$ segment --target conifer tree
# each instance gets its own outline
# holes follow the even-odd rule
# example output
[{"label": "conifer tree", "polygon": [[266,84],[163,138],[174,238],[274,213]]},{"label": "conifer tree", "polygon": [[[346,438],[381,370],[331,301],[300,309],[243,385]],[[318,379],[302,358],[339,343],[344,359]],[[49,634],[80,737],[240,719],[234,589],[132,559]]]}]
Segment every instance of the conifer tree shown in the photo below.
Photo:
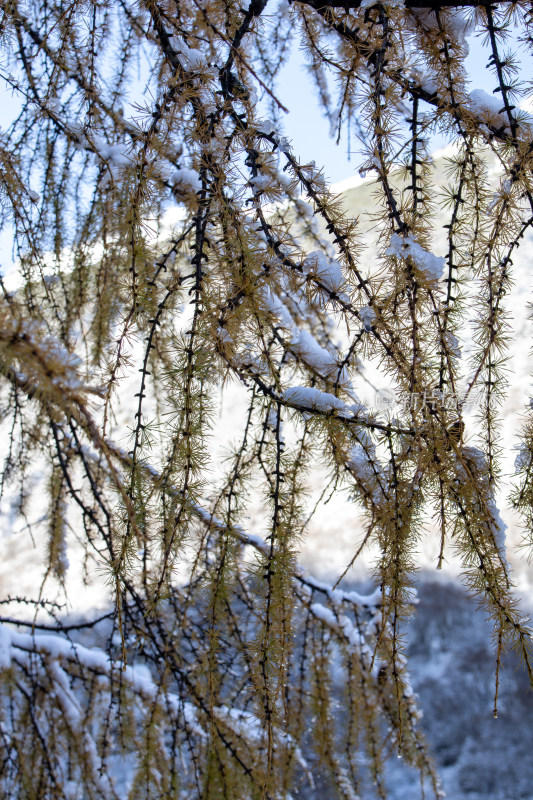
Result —
[{"label": "conifer tree", "polygon": [[[0,196],[3,230],[12,240],[18,281],[0,286],[0,361],[4,454],[2,494],[17,491],[16,513],[24,515],[35,494],[47,508],[31,531],[46,553],[42,586],[33,597],[4,599],[0,639],[0,787],[4,798],[260,798],[386,798],[385,763],[395,753],[417,769],[427,796],[442,796],[406,670],[404,622],[412,611],[419,541],[432,517],[440,533],[439,565],[451,548],[461,558],[466,584],[494,621],[496,714],[501,653],[515,647],[532,678],[531,633],[515,599],[496,499],[501,457],[498,435],[509,327],[505,297],[512,279],[512,259],[533,222],[533,125],[517,104],[530,87],[519,85],[510,40],[531,49],[533,18],[529,2],[320,0],[69,0],[4,0],[0,10],[0,78],[21,105],[15,121],[0,132]],[[331,190],[318,166],[304,163],[279,126],[285,109],[276,94],[278,73],[291,47],[301,45],[333,131],[358,130],[363,166],[377,193],[370,233]],[[345,580],[329,586],[303,571],[297,560],[315,508],[310,472],[321,468],[321,503],[333,494],[349,494],[359,526],[352,564],[363,547],[377,546],[373,594],[359,595]],[[87,573],[106,576],[110,612],[71,624],[46,599],[48,586],[66,586],[69,557],[85,559]],[[533,422],[531,415],[524,428],[520,485],[512,499],[530,533],[533,525]],[[484,35],[494,84],[492,97],[468,86],[466,35]],[[378,368],[402,403],[394,414],[362,402],[357,392],[368,363]],[[218,460],[213,438],[220,401],[242,389],[232,453]],[[455,141],[439,201],[428,143],[437,131]],[[437,202],[447,213],[443,256],[432,252]],[[468,339],[469,359],[460,359],[466,321],[474,308],[476,328]],[[19,609],[34,604],[36,616],[30,624]],[[464,412],[475,394],[477,416]],[[262,508],[247,525],[251,505]],[[44,477],[35,485],[35,463]]]}]

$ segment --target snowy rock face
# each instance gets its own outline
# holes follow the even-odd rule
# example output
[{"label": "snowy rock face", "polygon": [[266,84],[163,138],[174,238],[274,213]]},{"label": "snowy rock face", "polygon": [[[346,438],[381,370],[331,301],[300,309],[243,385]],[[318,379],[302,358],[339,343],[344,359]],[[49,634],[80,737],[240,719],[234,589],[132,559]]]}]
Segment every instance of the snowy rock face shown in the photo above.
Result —
[{"label": "snowy rock face", "polygon": [[[498,705],[498,719],[493,718],[495,679],[495,654],[490,644],[490,626],[484,616],[455,583],[421,583],[416,614],[408,627],[410,676],[424,713],[422,724],[433,750],[449,800],[528,800],[532,798],[533,768],[530,751],[533,698],[525,671],[520,667],[516,656],[510,654],[504,659]],[[391,774],[391,796],[396,800],[418,796],[416,786],[409,786],[406,771]]]},{"label": "snowy rock face", "polygon": [[[490,645],[490,626],[475,604],[456,583],[432,582],[426,574],[419,587],[417,609],[406,628],[409,660],[409,679],[423,713],[421,725],[432,750],[448,800],[531,800],[531,786],[533,782],[533,762],[530,755],[531,729],[530,719],[533,713],[533,696],[529,689],[527,676],[514,655],[510,655],[504,660],[499,695],[498,719],[493,718],[495,679],[495,657]],[[388,762],[386,779],[390,800],[418,800],[420,793],[418,778],[401,760],[393,759]],[[329,800],[329,789],[318,775],[314,791],[305,794],[308,800]],[[337,721],[342,724],[345,711],[342,698],[345,688],[340,682],[337,688],[339,701],[336,711]],[[359,788],[365,800],[377,800],[374,786],[364,785]]]}]

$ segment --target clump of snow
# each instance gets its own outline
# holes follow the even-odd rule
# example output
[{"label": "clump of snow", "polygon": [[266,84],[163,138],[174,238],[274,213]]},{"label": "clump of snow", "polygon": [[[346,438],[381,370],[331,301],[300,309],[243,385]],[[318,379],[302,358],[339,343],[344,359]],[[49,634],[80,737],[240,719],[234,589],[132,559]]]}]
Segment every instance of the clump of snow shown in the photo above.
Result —
[{"label": "clump of snow", "polygon": [[414,67],[409,72],[409,77],[411,81],[419,84],[421,90],[431,95],[435,95],[438,94],[439,86],[432,76]]},{"label": "clump of snow", "polygon": [[469,48],[467,40],[467,36],[472,32],[475,27],[475,19],[473,15],[467,14],[460,10],[455,10],[453,14],[450,14],[447,18],[446,23],[449,28],[451,28],[457,39],[458,43],[465,51],[465,55],[469,55]]},{"label": "clump of snow", "polygon": [[514,464],[515,470],[518,472],[525,469],[529,467],[531,460],[531,455],[529,450],[525,445],[521,445],[518,450],[517,456],[516,456]]},{"label": "clump of snow", "polygon": [[371,442],[365,443],[364,447],[359,443],[352,447],[348,457],[347,465],[357,478],[359,482],[372,497],[375,503],[379,503],[385,496],[385,489],[387,484],[382,467],[376,457],[375,447]]},{"label": "clump of snow", "polygon": [[91,144],[81,132],[78,136],[78,142],[77,147],[81,150],[87,149],[96,153],[102,160],[105,164],[108,170],[103,179],[104,183],[114,180],[119,180],[122,172],[126,167],[132,163],[132,158],[128,153],[130,149],[126,144],[122,143],[110,144],[101,136],[94,136]]},{"label": "clump of snow", "polygon": [[287,156],[291,155],[292,151],[292,147],[291,142],[287,137],[281,136],[283,137],[279,137],[277,144],[279,149]]},{"label": "clump of snow", "polygon": [[11,633],[6,624],[0,623],[0,670],[8,669],[11,665]]},{"label": "clump of snow", "polygon": [[362,306],[358,311],[358,315],[365,330],[370,331],[374,322],[376,318],[376,314],[374,310],[369,306]]},{"label": "clump of snow", "polygon": [[220,340],[225,344],[229,344],[233,343],[233,339],[225,327],[219,327],[217,330],[217,334]]},{"label": "clump of snow", "polygon": [[46,106],[47,110],[49,110],[54,114],[59,114],[63,108],[63,104],[60,99],[56,96],[50,96],[46,102]]},{"label": "clump of snow", "polygon": [[314,387],[295,386],[287,388],[283,394],[284,400],[292,405],[318,411],[325,413],[333,411],[341,412],[342,416],[346,418],[350,418],[360,412],[363,408],[360,403],[356,402],[349,405],[342,400],[331,393],[324,392]]},{"label": "clump of snow", "polygon": [[318,344],[315,338],[307,331],[301,329],[293,323],[292,317],[285,305],[276,294],[271,291],[269,287],[262,289],[261,298],[265,307],[280,319],[282,326],[290,331],[290,345],[292,353],[319,374],[332,379],[344,386],[349,380],[348,372],[345,366],[341,369],[336,356]]},{"label": "clump of snow", "polygon": [[174,45],[175,52],[179,55],[182,66],[188,70],[197,70],[204,64],[206,60],[203,53],[199,49],[191,48],[182,40],[178,44]]},{"label": "clump of snow", "polygon": [[308,166],[305,171],[308,175],[310,180],[314,183],[316,188],[320,191],[326,191],[326,182],[324,176],[320,170],[317,170],[316,164],[313,160]]},{"label": "clump of snow", "polygon": [[[501,97],[487,94],[486,92],[480,89],[476,89],[470,92],[468,100],[470,109],[481,120],[484,125],[492,125],[502,128],[505,132],[510,133],[510,127],[509,120],[504,108],[504,104]],[[529,114],[523,111],[515,112],[515,117],[517,124],[525,128],[531,128],[533,125],[533,117]],[[490,133],[488,127],[486,132]]]},{"label": "clump of snow", "polygon": [[[400,8],[404,7],[404,0],[387,0],[385,5],[390,8]],[[359,8],[362,10],[376,5],[376,0],[361,0]]]},{"label": "clump of snow", "polygon": [[243,347],[242,351],[235,353],[233,357],[233,364],[237,367],[252,371],[256,375],[264,375],[268,374],[268,365],[261,353],[254,351],[250,344],[248,344]]},{"label": "clump of snow", "polygon": [[502,519],[498,508],[495,502],[491,499],[488,504],[488,507],[494,522],[493,526],[491,526],[496,547],[504,565],[507,569],[511,569],[506,556],[506,534],[507,526]]},{"label": "clump of snow", "polygon": [[304,330],[300,330],[295,328],[292,339],[291,344],[293,351],[309,366],[321,375],[336,379],[338,375],[341,382],[345,382],[348,378],[345,367],[339,377],[339,365],[335,357],[324,348],[321,347],[311,334]]},{"label": "clump of snow", "polygon": [[469,96],[471,105],[478,113],[483,112],[489,112],[490,114],[497,115],[502,112],[502,100],[485,92],[484,90],[477,89],[470,92]]},{"label": "clump of snow", "polygon": [[256,121],[255,126],[257,131],[264,134],[268,136],[277,133],[277,126],[272,120],[268,119],[261,119]]},{"label": "clump of snow", "polygon": [[260,119],[255,122],[255,129],[259,134],[263,134],[270,137],[274,137],[275,145],[278,149],[286,155],[291,155],[292,149],[290,140],[284,136],[280,135],[278,131],[278,126],[271,119]]},{"label": "clump of snow", "polygon": [[174,186],[176,188],[183,193],[195,193],[201,190],[201,183],[198,175],[194,170],[185,167],[181,168],[176,168],[172,173],[171,179]]},{"label": "clump of snow", "polygon": [[473,461],[477,468],[481,470],[486,470],[486,459],[484,454],[478,447],[469,446],[465,447],[463,451],[465,456],[469,459]]},{"label": "clump of snow", "polygon": [[267,286],[261,290],[261,298],[264,305],[270,312],[279,318],[283,327],[290,329],[293,327],[293,321],[287,309],[278,296]]},{"label": "clump of snow", "polygon": [[[475,27],[475,18],[471,15],[467,14],[456,8],[453,13],[446,18],[445,26],[455,39],[457,46],[461,47],[465,56],[469,54],[469,49],[467,37]],[[423,25],[427,32],[434,28],[438,28],[437,16],[432,11],[428,2],[428,8],[412,8],[411,11]],[[454,55],[454,47],[449,43],[449,51],[450,55]]]},{"label": "clump of snow", "polygon": [[332,293],[337,294],[342,291],[345,282],[340,265],[338,261],[329,259],[325,254],[319,251],[313,251],[307,256],[302,265],[302,269],[305,274],[315,277]]},{"label": "clump of snow", "polygon": [[279,422],[280,431],[282,427],[282,422],[280,418],[276,409],[274,408],[270,408],[267,417],[266,423],[268,428],[274,431],[277,429]]},{"label": "clump of snow", "polygon": [[456,358],[461,358],[461,351],[458,340],[455,335],[448,331],[447,331],[445,335],[446,344],[452,356]]},{"label": "clump of snow", "polygon": [[401,236],[395,233],[391,235],[390,245],[386,252],[387,255],[393,255],[400,258],[405,258],[410,257],[417,268],[424,273],[426,277],[433,280],[437,280],[442,276],[445,266],[445,259],[437,256],[423,248],[412,236]]},{"label": "clump of snow", "polygon": [[348,464],[352,468],[365,470],[372,467],[368,455],[360,444],[357,444],[351,449]]},{"label": "clump of snow", "polygon": [[496,124],[505,130],[509,130],[509,122],[507,118],[503,113],[503,103],[502,99],[488,94],[479,88],[469,93],[469,105],[471,110],[486,124]]},{"label": "clump of snow", "polygon": [[315,603],[311,605],[311,610],[314,616],[319,619],[325,624],[334,629],[338,628],[337,627],[337,619],[333,611],[325,606],[319,603]]},{"label": "clump of snow", "polygon": [[316,618],[321,620],[326,626],[344,636],[354,651],[361,653],[363,655],[370,656],[370,650],[363,637],[356,628],[348,617],[343,614],[336,614],[329,608],[319,603],[313,603],[310,607],[311,612]]},{"label": "clump of snow", "polygon": [[[493,537],[495,547],[503,565],[506,569],[510,568],[506,556],[506,531],[507,527],[501,517],[491,489],[489,489],[488,494],[485,498],[485,506],[489,512],[489,519],[488,523],[489,533]],[[463,454],[475,465],[474,471],[479,470],[479,476],[475,476],[477,481],[481,483],[486,479],[488,468],[485,454],[479,449],[475,447],[470,446],[463,448]],[[458,474],[467,479],[471,476],[466,471],[461,463],[457,463],[457,470]]]},{"label": "clump of snow", "polygon": [[109,163],[115,168],[120,168],[126,166],[131,163],[131,159],[128,154],[126,144],[109,144],[103,137],[95,136],[94,139],[94,144],[98,152],[102,159]]},{"label": "clump of snow", "polygon": [[[261,720],[254,714],[249,711],[237,708],[232,708],[224,705],[212,708],[215,716],[224,723],[229,724],[233,732],[247,741],[255,747],[259,743],[264,742],[266,734],[265,728]],[[290,748],[302,768],[308,772],[308,765],[299,747],[295,746],[295,742],[292,736],[276,727],[273,732],[278,744],[277,747],[281,746]],[[308,777],[312,783],[312,776],[309,772]]]},{"label": "clump of snow", "polygon": [[81,359],[74,353],[67,351],[59,341],[51,335],[47,335],[42,341],[44,353],[48,363],[51,382],[59,386],[61,385],[71,390],[75,391],[83,387],[77,370],[81,363]]},{"label": "clump of snow", "polygon": [[487,215],[490,215],[494,209],[499,203],[502,200],[507,200],[512,190],[513,186],[513,181],[509,178],[502,181],[498,191],[493,194],[491,202],[487,205]]},{"label": "clump of snow", "polygon": [[359,610],[363,608],[370,609],[377,609],[381,605],[382,599],[382,594],[381,590],[378,586],[371,594],[363,595],[353,590],[348,591],[338,588],[332,589],[330,585],[319,580],[312,576],[302,573],[300,573],[306,584],[314,590],[325,593],[331,601],[340,604],[344,602],[353,605]]},{"label": "clump of snow", "polygon": [[249,181],[250,184],[256,193],[260,193],[266,190],[271,182],[269,175],[259,175],[250,178]]},{"label": "clump of snow", "polygon": [[334,410],[343,412],[347,412],[347,406],[342,400],[331,394],[312,387],[297,386],[286,389],[283,396],[286,401],[297,406],[324,412],[329,412]]}]

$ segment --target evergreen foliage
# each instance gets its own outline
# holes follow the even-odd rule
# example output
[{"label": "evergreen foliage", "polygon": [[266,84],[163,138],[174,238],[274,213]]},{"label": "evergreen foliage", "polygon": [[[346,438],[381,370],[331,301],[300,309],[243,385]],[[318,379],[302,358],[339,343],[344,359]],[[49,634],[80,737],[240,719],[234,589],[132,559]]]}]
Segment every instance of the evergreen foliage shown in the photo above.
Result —
[{"label": "evergreen foliage", "polygon": [[[19,116],[0,135],[0,195],[3,228],[12,235],[19,279],[15,289],[1,282],[0,361],[3,424],[8,432],[2,488],[18,486],[21,515],[30,501],[32,462],[45,463],[48,511],[33,536],[47,541],[44,581],[65,583],[72,530],[83,548],[87,572],[106,574],[113,609],[101,618],[70,626],[39,596],[17,600],[49,611],[49,623],[5,616],[0,629],[0,785],[4,797],[273,799],[387,797],[384,763],[394,752],[418,770],[427,795],[442,796],[408,679],[402,625],[412,611],[418,547],[431,515],[440,529],[440,565],[450,547],[461,557],[466,584],[491,615],[496,648],[495,715],[502,649],[515,647],[532,679],[531,633],[515,599],[495,496],[500,471],[499,408],[506,386],[506,304],[514,253],[533,222],[533,125],[517,103],[528,87],[518,85],[509,36],[531,47],[533,16],[527,2],[350,2],[253,0],[245,7],[232,0],[5,0],[0,10],[0,76],[21,103]],[[375,182],[376,206],[370,239],[329,188],[315,164],[304,164],[277,128],[276,76],[293,42],[301,43],[333,130],[358,130],[366,169]],[[365,521],[363,544],[379,549],[373,595],[325,585],[298,567],[298,551],[313,512],[308,473],[317,464],[324,472],[322,499],[347,491]],[[457,139],[448,161],[446,255],[432,253],[435,186],[427,139],[441,130]],[[240,438],[225,461],[215,464],[212,437],[219,400],[238,383],[247,390],[247,409],[236,425]],[[486,37],[495,90],[492,98],[467,86],[465,35],[475,30]],[[403,404],[394,415],[362,403],[356,392],[368,363],[377,366]],[[529,416],[520,462],[522,481],[513,500],[531,533],[533,517],[533,421]],[[144,103],[132,115],[121,108],[139,73],[147,79]],[[459,351],[472,307],[477,312],[467,360]],[[244,524],[251,503],[262,502],[262,518],[252,531]],[[499,164],[496,185],[487,165],[490,157]],[[275,121],[262,119],[258,96]],[[464,412],[475,394],[478,415]]]}]

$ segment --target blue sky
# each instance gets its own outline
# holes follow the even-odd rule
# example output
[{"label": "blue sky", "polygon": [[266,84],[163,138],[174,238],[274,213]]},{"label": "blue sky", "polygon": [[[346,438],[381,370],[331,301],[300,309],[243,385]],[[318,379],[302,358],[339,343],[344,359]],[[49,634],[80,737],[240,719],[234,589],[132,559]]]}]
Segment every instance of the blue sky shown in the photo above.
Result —
[{"label": "blue sky", "polygon": [[[295,153],[304,161],[314,160],[318,166],[324,166],[326,178],[336,183],[356,173],[358,169],[358,159],[356,151],[349,161],[346,134],[338,147],[329,134],[329,124],[322,115],[318,103],[316,90],[306,70],[303,55],[294,47],[290,60],[283,68],[278,79],[276,95],[290,110],[289,114],[281,114],[281,120],[287,136],[293,141]],[[470,52],[466,64],[471,80],[470,89],[482,89],[490,95],[497,84],[494,75],[486,66],[489,59],[489,51],[483,46],[482,37],[471,35],[468,39]],[[524,80],[533,81],[533,61],[522,53],[521,58],[522,71]],[[430,147],[431,152],[439,149],[447,144],[447,140],[441,136],[435,136]],[[357,151],[357,142],[352,134],[351,150]]]},{"label": "blue sky", "polygon": [[[292,140],[295,153],[304,162],[316,161],[317,167],[324,167],[325,177],[334,183],[356,174],[358,170],[357,141],[354,134],[348,144],[345,127],[341,142],[337,146],[329,131],[329,124],[323,116],[319,107],[316,89],[305,67],[304,57],[295,44],[288,61],[279,73],[275,95],[290,109],[288,114],[281,112],[281,122],[287,136]],[[490,53],[482,46],[482,37],[470,36],[468,40],[470,51],[467,61],[467,68],[471,77],[471,89],[482,89],[490,94],[496,85],[494,75],[486,67]],[[0,83],[0,128],[5,128],[17,113],[19,106],[17,99]],[[531,82],[533,78],[533,60],[521,54],[522,78]],[[441,136],[434,136],[429,149],[433,151],[444,146],[448,142]],[[353,151],[351,159],[347,152],[349,148]]]}]

